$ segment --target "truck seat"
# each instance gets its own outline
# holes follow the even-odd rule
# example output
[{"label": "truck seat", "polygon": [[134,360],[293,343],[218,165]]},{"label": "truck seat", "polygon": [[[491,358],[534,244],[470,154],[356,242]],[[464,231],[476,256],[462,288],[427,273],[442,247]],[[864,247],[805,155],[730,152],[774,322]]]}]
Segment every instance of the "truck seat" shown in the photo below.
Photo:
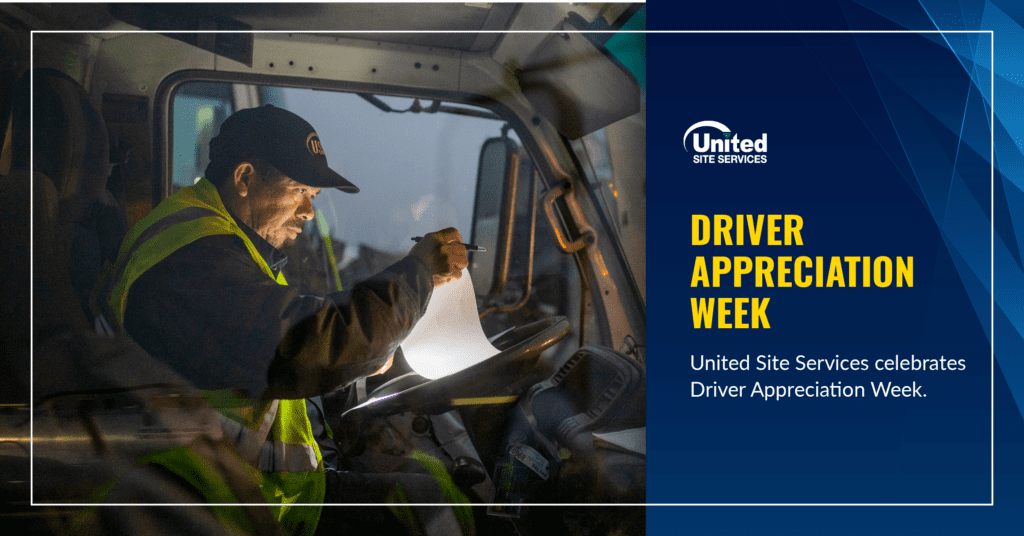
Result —
[{"label": "truck seat", "polygon": [[[120,242],[127,230],[124,215],[107,186],[107,179],[110,174],[108,135],[104,121],[80,84],[65,74],[52,69],[36,69],[34,85],[34,165],[36,192],[50,189],[40,186],[48,180],[56,192],[56,207],[51,206],[44,215],[55,215],[55,241],[67,240],[67,272],[80,308],[90,319],[89,298],[107,260],[114,263]],[[29,154],[28,73],[18,82],[15,92],[12,129],[12,181],[18,170],[29,170]],[[41,236],[36,235],[36,246],[40,245]]]}]

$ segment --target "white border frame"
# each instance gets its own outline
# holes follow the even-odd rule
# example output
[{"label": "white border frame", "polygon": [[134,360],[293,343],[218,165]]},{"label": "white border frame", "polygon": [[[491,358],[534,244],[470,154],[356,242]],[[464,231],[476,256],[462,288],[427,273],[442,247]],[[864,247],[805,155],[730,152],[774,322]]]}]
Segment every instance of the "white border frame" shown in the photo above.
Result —
[{"label": "white border frame", "polygon": [[[385,33],[472,33],[476,34],[539,33],[603,33],[684,34],[688,33],[729,34],[988,34],[990,38],[990,311],[990,501],[986,503],[645,503],[641,504],[605,503],[519,503],[512,505],[504,503],[406,503],[410,506],[590,506],[597,507],[620,506],[628,507],[653,506],[747,506],[800,507],[871,506],[904,507],[909,506],[994,506],[994,249],[994,30],[864,30],[762,30],[758,31],[702,30],[572,31],[525,30],[517,31],[488,30],[484,31],[424,31],[389,31]],[[34,337],[30,337],[30,413],[29,460],[30,506],[72,507],[93,506],[210,506],[210,503],[36,503],[34,499]],[[30,36],[30,176],[34,176],[34,34],[49,34],[98,33],[90,30],[31,30]],[[382,31],[356,30],[352,31],[222,30],[169,32],[170,31],[126,30],[101,33],[267,33],[344,33],[348,34],[367,33],[383,33]],[[34,241],[29,240],[30,330],[34,332]],[[392,503],[350,503],[338,504],[316,503],[297,503],[290,506],[392,506]],[[30,238],[34,232],[34,181],[30,181]],[[222,506],[267,506],[269,503],[223,503]]]}]

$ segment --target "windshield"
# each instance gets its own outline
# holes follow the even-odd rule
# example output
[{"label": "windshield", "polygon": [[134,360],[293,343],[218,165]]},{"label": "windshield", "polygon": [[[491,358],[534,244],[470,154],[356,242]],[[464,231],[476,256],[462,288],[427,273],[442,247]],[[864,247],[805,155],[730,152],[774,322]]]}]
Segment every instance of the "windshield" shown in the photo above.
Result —
[{"label": "windshield", "polygon": [[[354,195],[327,188],[315,199],[315,208],[321,212],[333,235],[346,243],[344,253],[337,252],[342,265],[357,255],[360,246],[391,255],[404,255],[412,244],[410,238],[449,226],[457,227],[468,240],[471,224],[480,147],[487,138],[499,135],[504,121],[440,112],[387,112],[356,94],[305,89],[260,87],[255,93],[260,96],[238,106],[235,96],[246,92],[232,89],[231,83],[188,83],[178,91],[174,104],[174,189],[191,185],[202,175],[208,160],[207,145],[225,118],[239,108],[270,103],[294,112],[311,123],[322,141],[330,166],[359,187],[361,192]],[[422,102],[409,98],[378,96],[377,100],[398,111],[419,107],[429,110],[432,101]]]},{"label": "windshield", "polygon": [[[309,121],[316,130],[331,167],[360,188],[358,195],[325,188],[313,201],[317,215],[294,241],[280,248],[289,256],[285,272],[289,284],[303,293],[317,295],[350,288],[401,259],[413,245],[412,238],[448,227],[456,227],[468,243],[479,229],[497,225],[496,207],[502,194],[500,170],[494,170],[491,160],[480,157],[486,141],[504,137],[516,148],[521,142],[513,129],[493,112],[477,107],[425,99],[217,82],[191,82],[180,85],[173,100],[172,191],[196,183],[209,163],[208,144],[226,118],[239,109],[269,104],[288,109]],[[496,251],[470,253],[470,267],[480,310],[488,312],[482,320],[485,332],[489,337],[509,328],[555,314],[577,317],[579,282],[570,258],[555,248],[546,221],[540,218],[534,256],[527,247],[531,242],[528,205],[517,206],[516,212],[521,214],[515,235],[509,280],[503,295],[491,296],[490,291]],[[524,184],[517,203],[528,203],[531,171],[519,179]],[[476,226],[474,231],[474,203],[479,203]],[[477,181],[480,173],[492,179]],[[520,303],[513,308],[494,306]]]}]

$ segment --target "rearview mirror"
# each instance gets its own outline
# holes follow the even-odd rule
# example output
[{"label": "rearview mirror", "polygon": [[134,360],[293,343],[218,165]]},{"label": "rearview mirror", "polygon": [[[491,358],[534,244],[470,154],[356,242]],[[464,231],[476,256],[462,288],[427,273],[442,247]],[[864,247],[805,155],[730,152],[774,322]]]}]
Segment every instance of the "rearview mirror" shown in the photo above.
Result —
[{"label": "rearview mirror", "polygon": [[486,252],[470,251],[470,270],[476,296],[501,296],[507,282],[510,258],[510,250],[506,246],[510,243],[515,217],[514,208],[519,160],[516,141],[504,136],[487,139],[482,146],[480,154],[471,238],[472,243],[486,248]]}]

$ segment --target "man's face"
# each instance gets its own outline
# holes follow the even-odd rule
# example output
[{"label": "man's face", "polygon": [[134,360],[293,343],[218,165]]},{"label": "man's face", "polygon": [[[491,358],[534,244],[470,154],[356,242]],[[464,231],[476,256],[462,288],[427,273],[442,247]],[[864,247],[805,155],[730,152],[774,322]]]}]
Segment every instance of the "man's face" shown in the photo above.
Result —
[{"label": "man's face", "polygon": [[311,187],[299,183],[282,174],[278,178],[270,177],[266,179],[260,178],[250,182],[247,194],[250,216],[248,224],[274,247],[279,247],[287,241],[295,238],[302,230],[305,221],[312,219],[314,215],[312,200],[319,192],[320,188]]}]

